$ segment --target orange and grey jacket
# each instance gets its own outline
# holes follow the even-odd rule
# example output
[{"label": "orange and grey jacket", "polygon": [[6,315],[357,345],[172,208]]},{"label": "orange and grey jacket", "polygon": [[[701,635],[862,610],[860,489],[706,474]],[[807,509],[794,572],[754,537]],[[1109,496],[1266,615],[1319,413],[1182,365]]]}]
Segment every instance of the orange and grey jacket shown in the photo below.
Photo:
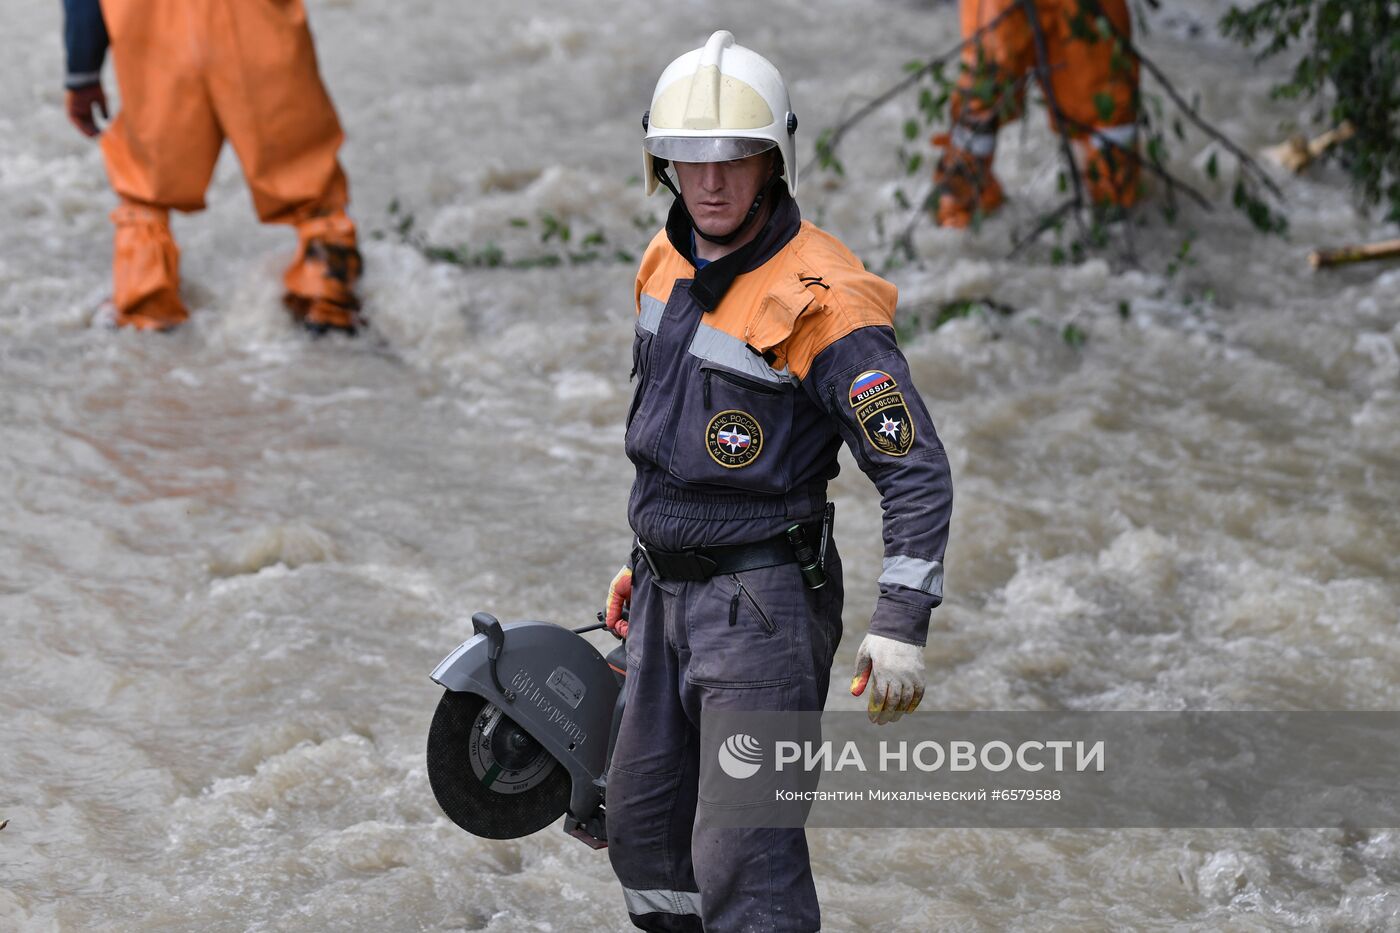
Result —
[{"label": "orange and grey jacket", "polygon": [[794,522],[819,522],[842,439],[882,494],[885,561],[870,631],[910,644],[925,644],[931,609],[940,604],[952,495],[949,466],[932,421],[914,385],[892,329],[897,289],[871,273],[836,239],[801,219],[796,203],[781,190],[769,222],[752,243],[696,272],[688,218],[677,206],[644,255],[636,281],[637,317],[633,356],[636,389],[627,418],[626,449],[637,470],[629,506],[630,525],[641,540],[665,550],[752,542],[779,535]]}]

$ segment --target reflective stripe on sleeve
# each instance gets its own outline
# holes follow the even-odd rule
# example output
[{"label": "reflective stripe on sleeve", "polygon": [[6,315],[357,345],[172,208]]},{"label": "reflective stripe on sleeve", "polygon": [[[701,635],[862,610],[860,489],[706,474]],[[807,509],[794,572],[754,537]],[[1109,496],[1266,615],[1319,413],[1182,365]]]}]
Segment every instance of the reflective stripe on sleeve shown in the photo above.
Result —
[{"label": "reflective stripe on sleeve", "polygon": [[639,890],[623,887],[624,900],[629,913],[638,916],[650,913],[659,913],[700,916],[700,892],[669,890]]},{"label": "reflective stripe on sleeve", "polygon": [[1106,141],[1119,148],[1127,149],[1135,146],[1137,135],[1137,127],[1135,123],[1114,126],[1094,128],[1091,139],[1095,149],[1103,149]]},{"label": "reflective stripe on sleeve", "polygon": [[950,140],[953,146],[980,157],[990,156],[995,152],[996,138],[996,132],[978,132],[964,125],[959,124],[953,127],[950,136]]},{"label": "reflective stripe on sleeve", "polygon": [[885,557],[883,564],[883,571],[878,581],[881,584],[897,584],[941,598],[943,593],[943,563],[937,560],[931,561],[905,556]]},{"label": "reflective stripe on sleeve", "polygon": [[65,87],[69,89],[74,89],[94,84],[99,82],[101,75],[101,71],[93,71],[91,72],[71,73],[67,74],[65,81]]},{"label": "reflective stripe on sleeve", "polygon": [[702,322],[698,327],[689,349],[690,354],[703,360],[716,363],[763,381],[775,384],[796,384],[797,380],[788,369],[774,370],[764,362],[763,358],[753,352],[743,340]]},{"label": "reflective stripe on sleeve", "polygon": [[657,334],[665,309],[665,303],[645,293],[640,298],[639,326],[653,334]]}]

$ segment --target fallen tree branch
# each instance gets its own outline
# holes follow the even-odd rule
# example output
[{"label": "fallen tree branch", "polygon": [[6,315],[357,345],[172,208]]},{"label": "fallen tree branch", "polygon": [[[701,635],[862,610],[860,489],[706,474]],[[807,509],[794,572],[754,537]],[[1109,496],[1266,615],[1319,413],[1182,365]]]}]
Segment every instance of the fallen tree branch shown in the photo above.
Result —
[{"label": "fallen tree branch", "polygon": [[1333,267],[1340,265],[1390,258],[1400,258],[1400,238],[1364,244],[1343,246],[1339,248],[1315,250],[1309,254],[1308,261],[1313,269],[1319,269]]},{"label": "fallen tree branch", "polygon": [[1350,139],[1355,135],[1355,127],[1348,121],[1344,121],[1341,125],[1317,136],[1310,140],[1302,134],[1295,135],[1281,143],[1268,147],[1261,151],[1261,155],[1294,174],[1299,174],[1310,164],[1334,146]]}]

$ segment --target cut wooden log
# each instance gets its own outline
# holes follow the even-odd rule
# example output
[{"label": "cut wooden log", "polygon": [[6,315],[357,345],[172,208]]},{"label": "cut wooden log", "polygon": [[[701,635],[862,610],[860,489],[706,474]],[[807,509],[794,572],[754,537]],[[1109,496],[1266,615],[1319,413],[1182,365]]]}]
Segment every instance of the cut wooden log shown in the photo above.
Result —
[{"label": "cut wooden log", "polygon": [[1309,264],[1315,269],[1379,259],[1400,257],[1400,238],[1365,244],[1351,245],[1333,249],[1314,250],[1308,257]]},{"label": "cut wooden log", "polygon": [[1302,134],[1295,135],[1281,143],[1262,150],[1261,155],[1295,174],[1300,172],[1332,147],[1353,137],[1355,133],[1353,125],[1344,121],[1340,126],[1319,135],[1310,140]]}]

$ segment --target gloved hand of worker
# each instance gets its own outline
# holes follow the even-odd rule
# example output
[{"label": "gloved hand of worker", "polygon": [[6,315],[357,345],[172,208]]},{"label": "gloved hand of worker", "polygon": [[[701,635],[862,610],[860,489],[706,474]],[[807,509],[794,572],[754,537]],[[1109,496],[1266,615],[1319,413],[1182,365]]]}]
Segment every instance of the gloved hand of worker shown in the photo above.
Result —
[{"label": "gloved hand of worker", "polygon": [[620,569],[611,582],[606,603],[604,620],[608,629],[619,637],[626,638],[628,631],[628,621],[623,611],[630,608],[633,581],[631,568],[625,566]]},{"label": "gloved hand of worker", "polygon": [[867,710],[871,722],[881,725],[898,720],[905,712],[913,712],[922,700],[926,684],[923,648],[901,642],[869,632],[858,648],[854,675],[851,684],[851,694],[858,697],[869,687]]},{"label": "gloved hand of worker", "polygon": [[68,118],[78,130],[88,137],[96,137],[101,131],[93,114],[94,108],[100,113],[105,122],[108,118],[107,102],[101,82],[83,87],[68,90],[66,96],[66,107]]}]

